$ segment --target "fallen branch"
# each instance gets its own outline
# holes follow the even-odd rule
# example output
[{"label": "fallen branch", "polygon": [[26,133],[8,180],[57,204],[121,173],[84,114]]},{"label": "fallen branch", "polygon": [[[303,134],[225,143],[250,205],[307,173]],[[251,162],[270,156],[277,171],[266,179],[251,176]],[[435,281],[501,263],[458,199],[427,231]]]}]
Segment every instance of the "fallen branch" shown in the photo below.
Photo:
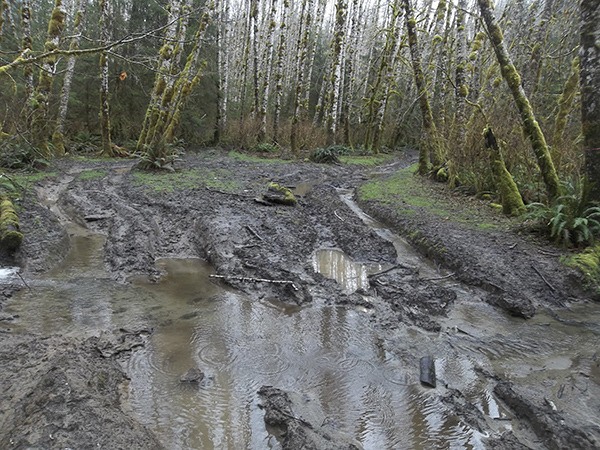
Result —
[{"label": "fallen branch", "polygon": [[31,287],[28,284],[24,279],[21,274],[17,271],[16,273],[23,283],[29,290],[30,291],[32,291]]},{"label": "fallen branch", "polygon": [[253,228],[248,225],[243,226],[253,235],[261,241],[265,241],[264,240]]},{"label": "fallen branch", "polygon": [[420,281],[430,282],[431,281],[438,281],[447,279],[452,277],[456,275],[454,272],[442,277],[438,277],[425,279],[420,279]]},{"label": "fallen branch", "polygon": [[556,288],[550,284],[537,268],[532,264],[531,266],[533,269],[540,277],[549,288],[554,292],[556,292]]},{"label": "fallen branch", "polygon": [[374,278],[390,272],[396,269],[400,268],[404,268],[412,270],[417,270],[417,268],[416,267],[408,266],[400,264],[398,264],[389,268],[372,274],[368,274],[366,278]]},{"label": "fallen branch", "polygon": [[208,277],[218,279],[232,280],[244,282],[251,282],[256,283],[261,282],[273,284],[285,284],[290,285],[296,292],[298,289],[292,281],[286,280],[277,280],[265,279],[249,277],[245,277],[222,275],[211,275]]},{"label": "fallen branch", "polygon": [[344,219],[336,212],[338,211],[334,211],[334,214],[340,221],[344,222]]}]

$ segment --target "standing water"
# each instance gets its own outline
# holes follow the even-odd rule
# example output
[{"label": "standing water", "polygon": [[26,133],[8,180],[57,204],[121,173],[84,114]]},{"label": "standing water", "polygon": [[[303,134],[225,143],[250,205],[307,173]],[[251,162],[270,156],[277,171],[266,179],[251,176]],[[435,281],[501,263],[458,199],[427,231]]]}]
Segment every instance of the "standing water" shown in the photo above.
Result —
[{"label": "standing water", "polygon": [[[385,351],[365,314],[340,307],[312,306],[300,309],[274,302],[257,302],[212,283],[209,276],[213,270],[205,263],[196,259],[163,259],[156,264],[165,274],[158,283],[136,278],[129,285],[113,282],[104,268],[102,257],[103,236],[72,229],[72,250],[60,267],[29,282],[31,290],[20,291],[6,311],[19,317],[18,321],[0,326],[13,332],[56,333],[86,336],[116,329],[154,328],[145,348],[136,350],[124,364],[130,379],[127,403],[137,418],[156,434],[168,449],[212,448],[249,449],[280,448],[278,441],[266,431],[263,412],[258,406],[257,392],[263,384],[306,394],[340,430],[352,436],[367,449],[481,448],[480,435],[452,416],[430,391],[421,387],[415,377],[407,379],[397,360]],[[194,366],[206,373],[201,384],[180,383],[180,376]]]}]

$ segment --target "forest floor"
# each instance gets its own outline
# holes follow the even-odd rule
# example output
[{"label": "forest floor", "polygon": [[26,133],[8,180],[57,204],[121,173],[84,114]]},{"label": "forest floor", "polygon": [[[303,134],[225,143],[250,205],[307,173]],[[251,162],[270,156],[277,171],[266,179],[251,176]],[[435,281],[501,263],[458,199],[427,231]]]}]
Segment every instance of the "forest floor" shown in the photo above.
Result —
[{"label": "forest floor", "polygon": [[[553,367],[548,363],[554,355],[524,367],[512,367],[554,345],[544,331],[518,344],[511,330],[549,329],[548,321],[567,322],[562,313],[598,306],[582,288],[582,277],[559,261],[565,251],[523,230],[517,222],[502,216],[484,201],[449,191],[445,186],[413,176],[409,167],[417,160],[414,152],[399,153],[375,166],[357,164],[327,165],[254,158],[208,150],[184,156],[175,173],[149,174],[133,170],[134,161],[121,160],[66,159],[55,162],[45,177],[22,183],[26,191],[20,201],[20,217],[25,240],[17,258],[25,280],[55,266],[69,250],[66,221],[73,221],[107,236],[104,251],[105,264],[114,279],[122,282],[139,273],[158,280],[161,275],[154,262],[161,257],[198,257],[209,261],[227,283],[255,299],[276,298],[291,304],[332,303],[366,311],[384,338],[385,349],[399,359],[417,383],[420,356],[441,353],[474,359],[477,375],[492,385],[494,398],[504,407],[508,417],[489,417],[461,390],[463,380],[439,379],[435,395],[462,421],[483,434],[485,448],[600,448],[600,353],[579,353],[577,348],[565,349],[572,354],[566,367]],[[162,448],[159,440],[124,410],[119,394],[125,375],[110,350],[112,344],[98,337],[42,336],[1,332],[0,337],[0,390],[4,393],[0,413],[0,448],[90,448],[90,442],[105,448]],[[370,287],[353,293],[343,290],[336,282],[316,273],[311,259],[317,250],[338,248],[354,261],[381,264],[390,270],[370,278]],[[313,448],[354,448],[348,442],[332,433],[320,433],[316,425],[297,421],[285,411],[289,396],[278,400],[280,425],[292,435],[282,444],[284,448],[298,448],[298,439],[312,439]],[[347,200],[354,193],[354,201],[370,216],[411,243],[428,259],[439,275],[423,274],[411,264],[399,261],[393,244],[357,215]],[[271,181],[296,189],[297,206],[268,205],[260,200]],[[494,310],[514,327],[458,320],[461,313],[481,303]],[[21,284],[18,279],[1,287],[0,321],[19,321],[2,311]],[[521,357],[499,362],[510,345],[522,347]],[[247,283],[243,278],[281,280],[287,283]],[[405,329],[416,330],[417,340],[406,343]],[[570,322],[574,329],[590,327],[579,317]],[[292,433],[294,427],[304,427],[304,434]],[[500,423],[513,419],[512,428]]]}]

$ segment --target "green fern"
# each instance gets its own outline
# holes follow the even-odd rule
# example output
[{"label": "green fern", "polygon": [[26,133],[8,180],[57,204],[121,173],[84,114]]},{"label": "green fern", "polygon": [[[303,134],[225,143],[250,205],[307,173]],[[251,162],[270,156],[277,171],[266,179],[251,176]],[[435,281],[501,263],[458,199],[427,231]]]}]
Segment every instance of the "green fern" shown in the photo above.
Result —
[{"label": "green fern", "polygon": [[564,183],[564,189],[565,195],[559,197],[550,205],[539,203],[528,204],[528,212],[526,219],[532,222],[540,224],[556,242],[569,246],[582,246],[591,245],[600,235],[600,206],[589,201],[590,185],[586,182]]}]

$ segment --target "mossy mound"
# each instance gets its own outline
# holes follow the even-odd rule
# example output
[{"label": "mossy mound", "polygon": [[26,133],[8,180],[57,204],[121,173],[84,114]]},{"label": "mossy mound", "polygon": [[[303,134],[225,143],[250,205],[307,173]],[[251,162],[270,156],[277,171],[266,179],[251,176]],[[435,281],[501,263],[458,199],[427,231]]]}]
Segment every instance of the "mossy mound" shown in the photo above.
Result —
[{"label": "mossy mound", "polygon": [[11,201],[5,198],[0,201],[0,247],[10,252],[14,252],[21,244],[23,239],[23,235],[19,230],[19,223],[18,216]]},{"label": "mossy mound", "polygon": [[268,191],[263,196],[265,200],[272,203],[276,203],[290,206],[294,206],[298,203],[296,198],[290,189],[275,182],[271,182],[268,186]]},{"label": "mossy mound", "polygon": [[590,247],[584,251],[564,259],[564,263],[568,266],[576,269],[580,271],[584,278],[586,287],[593,290],[598,294],[600,294],[600,244],[596,244],[595,246]]}]

